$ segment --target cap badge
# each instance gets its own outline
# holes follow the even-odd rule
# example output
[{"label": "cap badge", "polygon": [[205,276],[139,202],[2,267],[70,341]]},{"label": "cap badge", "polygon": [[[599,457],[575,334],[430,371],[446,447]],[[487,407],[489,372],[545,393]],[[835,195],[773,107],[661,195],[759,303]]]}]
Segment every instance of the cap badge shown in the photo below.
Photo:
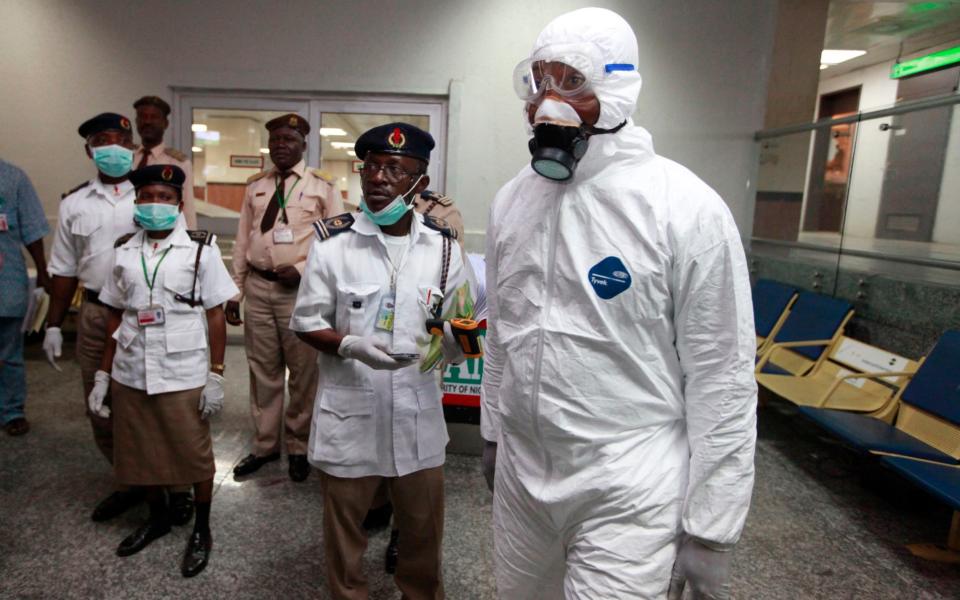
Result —
[{"label": "cap badge", "polygon": [[120,119],[120,123],[121,127],[128,130],[131,128],[130,123],[130,121],[126,118],[124,117]]},{"label": "cap badge", "polygon": [[165,181],[171,181],[173,177],[173,171],[170,166],[166,166],[161,173],[161,178]]},{"label": "cap badge", "polygon": [[289,125],[292,127],[297,127],[298,125],[298,118],[295,116],[291,116],[289,119]]},{"label": "cap badge", "polygon": [[397,150],[401,149],[405,146],[406,140],[405,136],[402,132],[400,128],[394,128],[392,133],[388,136],[387,140],[389,145],[393,148]]}]

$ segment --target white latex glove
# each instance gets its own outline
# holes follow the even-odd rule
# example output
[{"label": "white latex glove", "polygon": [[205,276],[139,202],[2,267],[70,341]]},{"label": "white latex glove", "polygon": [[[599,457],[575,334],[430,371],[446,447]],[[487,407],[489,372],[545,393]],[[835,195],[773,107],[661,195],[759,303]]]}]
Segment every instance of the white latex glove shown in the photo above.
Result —
[{"label": "white latex glove", "polygon": [[201,397],[198,408],[201,414],[201,419],[206,419],[222,410],[225,395],[223,387],[224,380],[223,376],[213,372],[209,372],[207,382],[202,391]]},{"label": "white latex glove", "polygon": [[338,353],[341,357],[356,359],[376,370],[395,370],[411,364],[410,362],[400,362],[388,355],[388,349],[385,343],[372,337],[365,337],[348,335],[344,336],[338,349]]},{"label": "white latex glove", "polygon": [[496,463],[497,447],[497,442],[484,441],[484,445],[482,453],[482,471],[490,491],[494,492],[494,484]]},{"label": "white latex glove", "polygon": [[43,343],[43,350],[50,365],[58,371],[63,371],[57,364],[55,359],[61,357],[62,353],[63,338],[60,327],[46,327]]},{"label": "white latex glove", "polygon": [[457,364],[461,363],[466,359],[461,346],[453,334],[452,327],[449,321],[444,321],[443,328],[443,335],[441,343],[441,348],[445,363],[451,364]]},{"label": "white latex glove", "polygon": [[95,381],[94,386],[88,398],[88,408],[91,413],[102,418],[109,418],[111,412],[109,407],[104,405],[104,401],[108,393],[111,378],[110,374],[99,369],[95,374]]},{"label": "white latex glove", "polygon": [[732,547],[718,548],[709,547],[699,540],[685,535],[682,540],[672,572],[668,595],[668,600],[678,600],[682,598],[685,586],[689,583],[691,590],[691,597],[695,600],[727,600],[731,598],[729,582],[730,578],[732,558]]}]

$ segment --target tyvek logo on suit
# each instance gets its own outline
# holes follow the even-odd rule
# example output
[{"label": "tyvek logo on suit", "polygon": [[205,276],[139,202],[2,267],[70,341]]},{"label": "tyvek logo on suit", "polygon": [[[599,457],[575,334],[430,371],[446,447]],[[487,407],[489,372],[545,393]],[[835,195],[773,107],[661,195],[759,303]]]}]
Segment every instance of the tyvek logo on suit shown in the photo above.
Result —
[{"label": "tyvek logo on suit", "polygon": [[611,256],[602,260],[591,268],[588,273],[589,282],[597,294],[601,299],[608,300],[628,289],[632,283],[632,279],[626,267],[619,258]]}]

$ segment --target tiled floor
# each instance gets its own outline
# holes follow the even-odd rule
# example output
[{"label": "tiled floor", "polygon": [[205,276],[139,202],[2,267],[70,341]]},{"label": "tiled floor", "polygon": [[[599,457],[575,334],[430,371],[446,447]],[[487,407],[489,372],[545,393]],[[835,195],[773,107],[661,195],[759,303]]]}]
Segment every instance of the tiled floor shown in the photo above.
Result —
[{"label": "tiled floor", "polygon": [[[135,556],[124,559],[114,556],[115,545],[146,516],[144,508],[106,524],[93,524],[88,518],[94,504],[109,490],[110,472],[94,447],[84,416],[76,366],[65,356],[63,374],[52,371],[40,360],[37,345],[28,351],[29,415],[34,428],[24,439],[0,435],[0,598],[327,598],[320,524],[320,488],[315,474],[305,484],[294,484],[286,477],[286,462],[273,463],[242,483],[233,481],[231,467],[248,452],[247,377],[242,347],[228,348],[228,405],[213,427],[218,470],[212,520],[215,546],[210,566],[198,578],[183,581],[177,568],[188,528],[180,528]],[[736,555],[733,588],[735,598],[960,598],[960,567],[924,562],[907,553],[904,543],[945,540],[951,512],[904,482],[822,438],[786,408],[774,403],[761,410],[757,481],[752,511]],[[455,600],[493,598],[490,501],[475,457],[450,456],[447,467],[447,504],[444,554],[447,597]],[[371,537],[366,564],[373,598],[399,598],[392,580],[382,573],[382,555],[389,535],[384,531]]]}]

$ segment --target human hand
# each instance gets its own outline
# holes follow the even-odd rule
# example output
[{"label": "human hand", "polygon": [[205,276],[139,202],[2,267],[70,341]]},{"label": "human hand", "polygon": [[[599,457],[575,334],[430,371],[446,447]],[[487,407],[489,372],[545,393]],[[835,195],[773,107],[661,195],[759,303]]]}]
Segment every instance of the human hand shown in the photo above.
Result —
[{"label": "human hand", "polygon": [[213,372],[209,372],[207,382],[202,392],[198,408],[201,414],[201,419],[207,419],[221,410],[223,406],[225,396],[223,387],[224,377],[221,375]]},{"label": "human hand", "polygon": [[37,272],[36,281],[36,288],[45,290],[47,294],[51,294],[51,278],[45,270],[41,270]]},{"label": "human hand", "polygon": [[91,413],[102,418],[109,418],[111,413],[110,408],[104,405],[104,402],[109,390],[110,380],[110,374],[99,369],[95,374],[95,381],[94,386],[88,397],[88,408]]},{"label": "human hand", "polygon": [[243,324],[240,314],[240,302],[231,300],[226,303],[225,313],[225,317],[228,324],[236,326]]},{"label": "human hand", "polygon": [[388,348],[385,343],[372,337],[366,337],[347,335],[342,340],[338,349],[338,354],[344,358],[350,358],[358,360],[377,370],[395,370],[409,365],[409,362],[401,362],[391,357],[387,352]]},{"label": "human hand", "polygon": [[61,357],[63,340],[61,329],[60,327],[47,327],[42,346],[49,364],[58,371],[63,371],[57,364],[55,359]]},{"label": "human hand", "polygon": [[486,480],[488,488],[492,493],[494,490],[494,485],[496,464],[497,446],[497,442],[484,441],[484,447],[482,453],[482,457],[481,461],[483,474]]},{"label": "human hand", "polygon": [[731,597],[729,584],[732,560],[732,547],[722,549],[709,547],[702,542],[690,536],[684,535],[673,567],[668,594],[668,600],[678,600],[682,598],[685,586],[690,583],[693,600],[729,600]]}]

